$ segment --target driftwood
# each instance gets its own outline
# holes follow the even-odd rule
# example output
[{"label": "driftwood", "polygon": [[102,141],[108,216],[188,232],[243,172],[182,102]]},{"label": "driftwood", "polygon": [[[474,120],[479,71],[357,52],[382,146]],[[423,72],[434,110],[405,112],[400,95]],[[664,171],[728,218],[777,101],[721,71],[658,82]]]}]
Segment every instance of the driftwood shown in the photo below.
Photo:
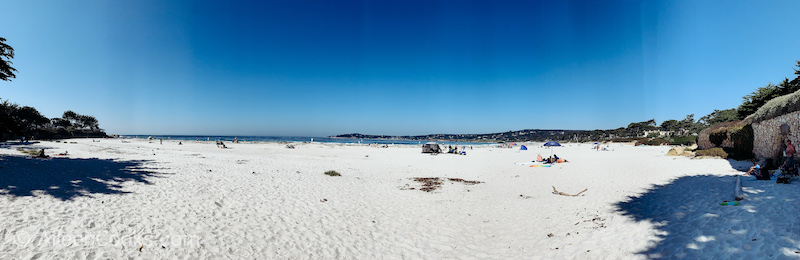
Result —
[{"label": "driftwood", "polygon": [[744,199],[744,195],[743,195],[740,175],[735,176],[737,177],[734,194],[734,200],[737,201],[742,200]]},{"label": "driftwood", "polygon": [[555,187],[554,186],[550,186],[552,187],[554,192],[552,193],[565,196],[578,196],[583,193],[587,191],[588,189],[588,188],[583,190],[578,193],[573,195],[557,191]]}]

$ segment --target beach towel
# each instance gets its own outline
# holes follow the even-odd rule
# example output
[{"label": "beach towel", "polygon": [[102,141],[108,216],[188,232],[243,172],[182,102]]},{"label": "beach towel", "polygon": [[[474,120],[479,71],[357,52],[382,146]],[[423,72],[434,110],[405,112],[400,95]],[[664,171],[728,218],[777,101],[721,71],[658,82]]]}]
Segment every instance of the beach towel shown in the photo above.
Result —
[{"label": "beach towel", "polygon": [[518,162],[520,163],[516,163],[514,164],[521,165],[540,165],[545,163],[543,162]]}]

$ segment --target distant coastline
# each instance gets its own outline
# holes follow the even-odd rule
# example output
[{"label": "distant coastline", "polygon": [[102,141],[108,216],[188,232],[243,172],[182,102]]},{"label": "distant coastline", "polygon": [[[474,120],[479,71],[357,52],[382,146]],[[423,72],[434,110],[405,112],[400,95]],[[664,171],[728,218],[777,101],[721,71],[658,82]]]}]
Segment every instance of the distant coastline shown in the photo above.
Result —
[{"label": "distant coastline", "polygon": [[[480,134],[435,134],[415,136],[400,136],[378,135],[369,135],[357,133],[344,134],[328,137],[333,138],[348,138],[365,139],[388,140],[404,140],[427,141],[473,142],[486,143],[513,142],[535,141],[566,140],[572,140],[576,137],[585,135],[591,131],[583,130],[552,130],[530,129],[521,130],[498,133]],[[574,140],[577,141],[585,141],[583,140]]]},{"label": "distant coastline", "polygon": [[[196,141],[220,141],[231,142],[235,139],[241,142],[283,142],[287,143],[296,142],[306,143],[310,142],[331,143],[356,143],[371,144],[375,143],[380,144],[398,144],[415,145],[420,144],[425,140],[417,139],[413,140],[409,139],[385,138],[366,138],[344,137],[333,136],[325,137],[289,136],[218,136],[196,135],[119,135],[123,138],[149,139],[148,138],[167,140]],[[460,141],[440,140],[441,143],[448,144],[472,144],[476,145],[485,144],[491,144],[494,142],[474,142]]]}]

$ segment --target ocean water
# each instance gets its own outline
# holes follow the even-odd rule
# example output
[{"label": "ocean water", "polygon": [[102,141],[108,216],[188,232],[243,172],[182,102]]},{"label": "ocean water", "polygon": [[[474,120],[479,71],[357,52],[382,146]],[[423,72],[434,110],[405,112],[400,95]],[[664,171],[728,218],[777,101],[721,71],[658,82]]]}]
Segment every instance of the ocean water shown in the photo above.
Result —
[{"label": "ocean water", "polygon": [[[154,139],[194,141],[196,140],[205,141],[218,141],[232,142],[235,137],[240,141],[253,142],[312,142],[310,141],[325,143],[358,143],[371,144],[375,143],[380,144],[423,144],[429,141],[393,139],[366,139],[344,138],[314,137],[275,136],[202,136],[180,135],[122,135],[123,138],[135,138],[146,139],[150,137]],[[437,141],[438,143],[448,145],[485,145],[494,143],[470,142]]]}]

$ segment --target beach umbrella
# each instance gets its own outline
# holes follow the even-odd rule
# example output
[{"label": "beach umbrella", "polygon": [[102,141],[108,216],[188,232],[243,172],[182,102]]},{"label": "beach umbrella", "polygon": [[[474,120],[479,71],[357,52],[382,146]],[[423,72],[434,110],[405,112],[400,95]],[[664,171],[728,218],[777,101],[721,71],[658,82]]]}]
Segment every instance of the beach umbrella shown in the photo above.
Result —
[{"label": "beach umbrella", "polygon": [[552,141],[548,141],[550,142],[547,142],[543,145],[546,146],[561,146],[558,142]]},{"label": "beach umbrella", "polygon": [[551,153],[551,157],[553,154],[552,147],[555,146],[561,146],[558,142],[552,141],[548,141],[550,142],[546,142],[543,146],[550,147]]}]

